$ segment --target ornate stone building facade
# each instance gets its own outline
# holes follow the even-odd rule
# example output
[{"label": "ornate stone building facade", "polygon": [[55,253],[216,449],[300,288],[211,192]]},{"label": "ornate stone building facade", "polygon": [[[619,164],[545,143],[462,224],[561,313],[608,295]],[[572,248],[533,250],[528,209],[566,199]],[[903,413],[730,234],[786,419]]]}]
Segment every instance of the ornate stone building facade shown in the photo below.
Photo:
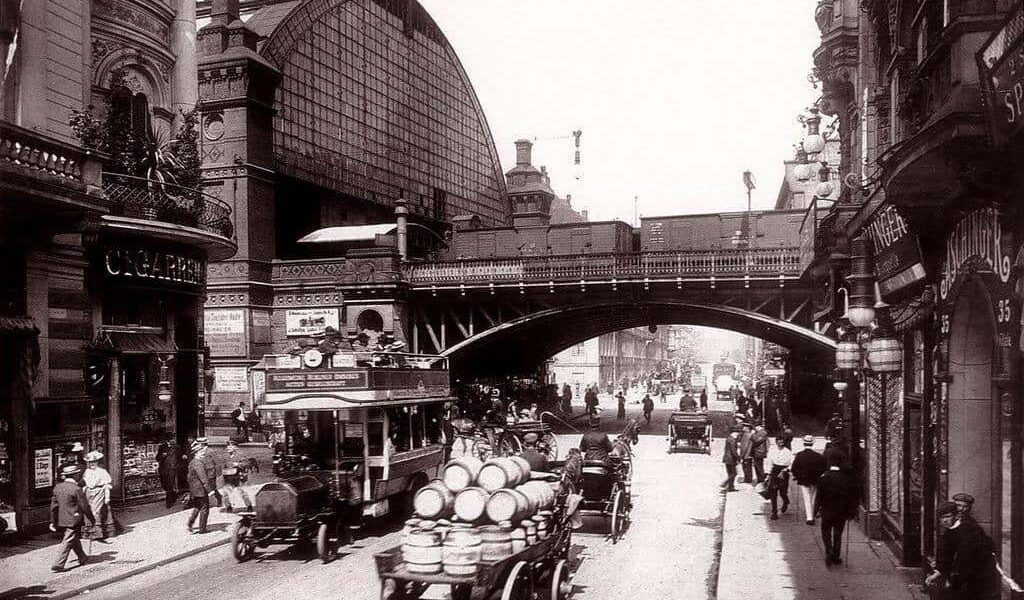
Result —
[{"label": "ornate stone building facade", "polygon": [[194,2],[179,0],[40,0],[5,4],[0,13],[0,198],[0,254],[4,255],[0,291],[0,513],[20,528],[35,528],[48,522],[50,491],[62,464],[79,460],[86,450],[101,450],[115,483],[114,497],[120,501],[162,496],[154,458],[157,445],[170,439],[182,443],[201,432],[204,400],[201,313],[207,258],[225,259],[235,251],[228,207],[194,190],[154,179],[159,168],[112,171],[117,167],[103,138],[108,116],[120,110],[126,121],[122,140],[167,140],[197,100]]},{"label": "ornate stone building facade", "polygon": [[435,249],[457,219],[475,219],[488,225],[506,224],[512,212],[490,131],[474,91],[453,49],[425,10],[415,0],[322,0],[246,3],[231,0],[200,3],[199,91],[203,106],[204,190],[228,203],[234,209],[239,252],[231,261],[210,265],[210,295],[206,305],[207,329],[216,324],[216,333],[208,337],[216,367],[213,395],[220,410],[260,399],[259,382],[248,378],[249,369],[267,354],[279,353],[311,329],[302,323],[334,326],[348,335],[368,328],[408,341],[409,318],[402,297],[401,265],[394,238],[318,244],[299,241],[317,231],[330,238],[329,228],[393,223],[400,199],[409,216],[409,255],[414,258]]},{"label": "ornate stone building facade", "polygon": [[[828,291],[818,306],[817,325],[862,352],[837,379],[848,382],[846,409],[864,485],[863,522],[871,536],[889,541],[906,565],[918,565],[935,552],[934,506],[960,492],[975,496],[974,516],[997,543],[1000,563],[1018,579],[1024,567],[1024,522],[1013,508],[1021,503],[1020,314],[1019,203],[1022,183],[1013,162],[1019,158],[1015,136],[999,137],[1000,127],[1013,120],[1017,110],[1005,101],[1013,82],[992,74],[1020,42],[1020,29],[1006,20],[1012,4],[1001,0],[903,2],[895,0],[821,0],[815,14],[823,39],[814,55],[815,73],[823,86],[822,109],[840,121],[843,187],[839,201],[818,226],[815,264],[810,270]],[[876,351],[882,338],[899,341],[899,356]],[[867,308],[875,315],[871,324],[857,322]],[[850,312],[837,291],[848,292]]]}]

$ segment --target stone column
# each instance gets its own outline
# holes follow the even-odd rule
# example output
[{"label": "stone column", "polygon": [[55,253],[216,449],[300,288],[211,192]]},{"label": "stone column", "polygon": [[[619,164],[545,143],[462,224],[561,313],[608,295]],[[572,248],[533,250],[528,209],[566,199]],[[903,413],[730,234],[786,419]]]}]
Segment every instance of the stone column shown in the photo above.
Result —
[{"label": "stone column", "polygon": [[192,110],[198,102],[197,58],[196,37],[196,0],[175,0],[176,10],[170,33],[170,49],[175,59],[171,75],[171,108],[174,114],[175,128],[180,118],[180,112]]}]

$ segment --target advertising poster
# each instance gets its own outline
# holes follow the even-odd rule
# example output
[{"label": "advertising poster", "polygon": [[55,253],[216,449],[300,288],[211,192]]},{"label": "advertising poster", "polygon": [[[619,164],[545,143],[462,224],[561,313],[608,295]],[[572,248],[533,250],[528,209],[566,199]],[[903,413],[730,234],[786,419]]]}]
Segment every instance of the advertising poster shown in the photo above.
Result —
[{"label": "advertising poster", "polygon": [[340,330],[339,321],[339,308],[313,308],[309,309],[294,309],[286,311],[286,336],[306,336],[323,332],[327,326],[336,330]]},{"label": "advertising poster", "polygon": [[51,448],[44,449],[36,449],[34,452],[34,489],[42,489],[54,486],[53,453]]}]

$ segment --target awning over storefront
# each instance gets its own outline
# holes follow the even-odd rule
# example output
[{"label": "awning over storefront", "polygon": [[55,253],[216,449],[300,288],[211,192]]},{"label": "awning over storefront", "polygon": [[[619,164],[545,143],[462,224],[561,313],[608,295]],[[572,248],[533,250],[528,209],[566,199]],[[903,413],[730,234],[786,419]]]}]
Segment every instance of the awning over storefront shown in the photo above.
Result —
[{"label": "awning over storefront", "polygon": [[298,243],[336,243],[368,241],[374,241],[378,235],[387,235],[396,229],[396,223],[384,224],[362,225],[328,227],[317,230],[299,239]]},{"label": "awning over storefront", "polygon": [[100,331],[100,343],[108,346],[113,349],[126,354],[172,354],[177,352],[178,348],[175,343],[159,335],[151,333],[115,331]]}]

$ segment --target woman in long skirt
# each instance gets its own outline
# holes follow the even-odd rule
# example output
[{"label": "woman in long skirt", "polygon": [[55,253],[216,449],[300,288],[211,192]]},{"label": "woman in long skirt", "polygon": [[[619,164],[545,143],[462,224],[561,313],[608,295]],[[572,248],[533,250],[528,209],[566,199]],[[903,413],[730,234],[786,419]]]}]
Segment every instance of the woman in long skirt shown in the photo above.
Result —
[{"label": "woman in long skirt", "polygon": [[99,461],[103,458],[103,454],[97,451],[92,451],[85,456],[87,467],[83,475],[84,491],[95,519],[94,525],[88,530],[88,538],[102,541],[114,534],[116,526],[110,505],[110,495],[112,480],[107,470],[99,466]]}]

